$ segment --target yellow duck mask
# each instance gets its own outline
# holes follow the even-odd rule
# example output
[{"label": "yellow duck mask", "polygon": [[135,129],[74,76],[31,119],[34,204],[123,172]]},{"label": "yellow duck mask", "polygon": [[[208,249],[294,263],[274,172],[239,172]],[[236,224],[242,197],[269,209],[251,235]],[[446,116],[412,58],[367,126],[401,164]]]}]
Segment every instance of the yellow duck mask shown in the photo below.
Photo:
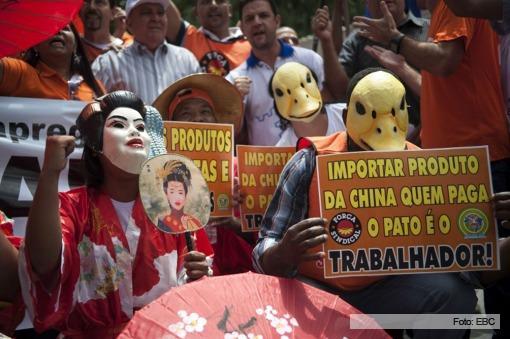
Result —
[{"label": "yellow duck mask", "polygon": [[362,78],[356,85],[352,91],[348,107],[346,122],[347,131],[349,135],[356,144],[366,150],[401,150],[405,149],[408,124],[408,115],[407,106],[405,98],[405,89],[401,82],[393,75],[384,71],[376,71]]},{"label": "yellow duck mask", "polygon": [[322,98],[316,81],[310,70],[305,66],[299,63],[293,62],[288,62],[279,67],[274,74],[270,83],[270,90],[275,101],[276,108],[281,117],[288,120],[303,122],[309,122],[313,121],[322,108]]}]

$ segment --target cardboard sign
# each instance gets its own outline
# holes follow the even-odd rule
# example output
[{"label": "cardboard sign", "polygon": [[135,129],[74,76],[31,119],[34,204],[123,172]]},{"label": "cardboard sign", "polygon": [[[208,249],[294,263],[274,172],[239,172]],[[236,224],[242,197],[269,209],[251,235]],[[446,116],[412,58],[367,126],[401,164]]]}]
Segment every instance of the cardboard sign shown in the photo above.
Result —
[{"label": "cardboard sign", "polygon": [[233,134],[233,125],[221,124],[192,123],[188,122],[164,121],[166,140],[167,144],[166,146],[168,153],[177,153],[192,159],[194,163],[200,170],[210,190],[211,212],[211,217],[227,217],[232,215],[233,166],[233,149],[234,145]]},{"label": "cardboard sign", "polygon": [[238,167],[238,172],[241,190],[245,197],[244,202],[241,207],[242,232],[258,231],[265,211],[272,197],[278,183],[280,174],[287,163],[295,152],[295,147],[243,146],[245,145],[237,145]]},{"label": "cardboard sign", "polygon": [[472,270],[493,270],[499,268],[497,238],[494,216],[489,202],[492,191],[487,147],[445,149],[390,152],[353,152],[317,157],[317,168],[321,215],[328,220],[328,239],[323,248],[326,255],[323,264],[325,278],[371,275]]}]

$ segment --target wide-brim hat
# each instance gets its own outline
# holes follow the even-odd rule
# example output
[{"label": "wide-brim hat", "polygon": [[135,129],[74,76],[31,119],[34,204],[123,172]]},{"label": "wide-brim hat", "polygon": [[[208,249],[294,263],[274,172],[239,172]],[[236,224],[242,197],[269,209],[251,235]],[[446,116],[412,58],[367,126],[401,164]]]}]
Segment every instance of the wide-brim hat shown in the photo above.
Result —
[{"label": "wide-brim hat", "polygon": [[214,105],[214,114],[218,123],[233,124],[235,133],[238,133],[241,129],[243,118],[243,101],[240,93],[235,86],[219,75],[204,73],[197,73],[182,78],[175,82],[163,91],[153,103],[152,106],[156,108],[162,116],[163,120],[172,120],[171,114],[168,109],[176,94],[185,89],[198,89],[206,92],[211,99]]}]

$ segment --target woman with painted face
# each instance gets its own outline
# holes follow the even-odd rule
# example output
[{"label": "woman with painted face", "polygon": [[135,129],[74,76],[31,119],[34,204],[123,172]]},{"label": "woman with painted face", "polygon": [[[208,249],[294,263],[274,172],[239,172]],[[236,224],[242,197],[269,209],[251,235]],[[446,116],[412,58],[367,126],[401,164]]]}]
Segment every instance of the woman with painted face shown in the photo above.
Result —
[{"label": "woman with painted face", "polygon": [[191,173],[184,163],[176,160],[171,160],[166,163],[163,168],[163,189],[168,201],[170,207],[171,213],[162,217],[158,221],[158,228],[166,232],[173,232],[194,231],[201,228],[201,223],[198,219],[191,215],[184,213],[184,208],[191,184]]},{"label": "woman with painted face", "polygon": [[84,142],[83,156],[87,186],[58,194],[57,184],[60,173],[66,166],[68,156],[74,148],[74,138],[69,136],[54,136],[47,139],[43,168],[27,223],[25,246],[20,251],[20,277],[24,298],[36,329],[56,328],[66,336],[103,338],[116,336],[130,319],[135,311],[152,301],[171,288],[187,281],[200,278],[210,271],[205,257],[213,253],[205,233],[201,230],[196,233],[196,248],[204,253],[193,251],[187,252],[185,236],[168,234],[158,230],[146,216],[139,195],[138,180],[142,164],[148,156],[150,138],[145,129],[145,109],[142,101],[130,92],[116,91],[88,104],[77,119],[77,125]]},{"label": "woman with painted face", "polygon": [[104,94],[104,90],[102,86],[94,77],[87,59],[78,33],[72,25],[68,25],[54,36],[28,50],[24,55],[23,59],[9,58],[8,57],[0,59],[0,96],[10,96],[55,99],[89,101]]}]

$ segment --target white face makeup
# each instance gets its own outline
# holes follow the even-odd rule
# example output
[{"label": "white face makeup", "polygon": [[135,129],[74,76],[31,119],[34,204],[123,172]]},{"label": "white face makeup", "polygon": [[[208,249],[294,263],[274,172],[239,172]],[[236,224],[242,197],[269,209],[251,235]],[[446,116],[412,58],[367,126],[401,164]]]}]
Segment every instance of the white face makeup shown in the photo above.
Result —
[{"label": "white face makeup", "polygon": [[134,174],[139,174],[143,163],[148,157],[150,142],[150,138],[145,129],[145,125],[140,113],[131,108],[121,107],[112,111],[106,119],[103,134],[103,153],[105,157],[109,159],[112,164],[126,172]]}]

